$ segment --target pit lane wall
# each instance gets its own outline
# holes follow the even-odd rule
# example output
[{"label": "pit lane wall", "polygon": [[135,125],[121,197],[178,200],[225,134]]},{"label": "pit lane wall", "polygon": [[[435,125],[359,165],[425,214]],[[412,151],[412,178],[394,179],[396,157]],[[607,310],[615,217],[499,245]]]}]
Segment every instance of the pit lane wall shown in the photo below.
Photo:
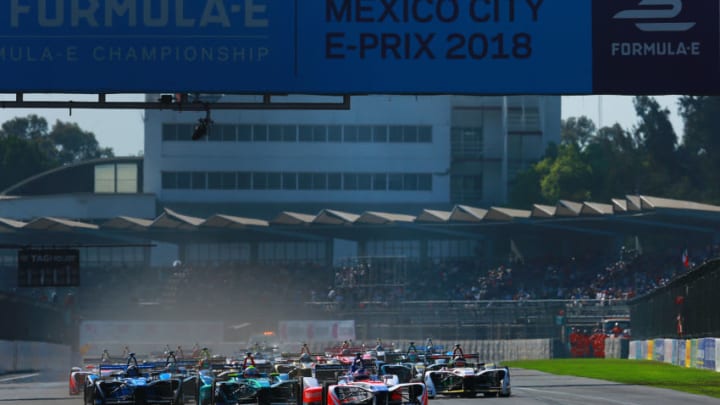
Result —
[{"label": "pit lane wall", "polygon": [[667,363],[686,368],[696,368],[712,370],[720,373],[720,339],[716,338],[701,338],[699,339],[659,339],[636,341],[630,341],[629,355],[628,358],[632,360],[652,360]]},{"label": "pit lane wall", "polygon": [[65,345],[41,342],[21,341],[0,341],[0,374],[41,370],[48,371],[58,371],[67,372],[71,367],[71,350],[70,346]]}]

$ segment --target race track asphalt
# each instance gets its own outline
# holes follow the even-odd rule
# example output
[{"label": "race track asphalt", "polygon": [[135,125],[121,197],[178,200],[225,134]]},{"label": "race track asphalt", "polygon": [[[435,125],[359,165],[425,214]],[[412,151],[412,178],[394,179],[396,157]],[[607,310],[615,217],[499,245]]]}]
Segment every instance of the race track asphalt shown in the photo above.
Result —
[{"label": "race track asphalt", "polygon": [[[438,398],[430,401],[430,405],[470,405],[491,404],[514,405],[701,405],[720,404],[720,399],[698,396],[665,389],[620,384],[600,380],[552,375],[531,370],[511,369],[512,396],[508,398],[484,398],[480,397],[471,399],[445,398]],[[0,376],[0,405],[82,405],[82,396],[68,396],[68,384],[65,376],[56,374],[52,375],[41,373],[29,373],[24,374]]]}]

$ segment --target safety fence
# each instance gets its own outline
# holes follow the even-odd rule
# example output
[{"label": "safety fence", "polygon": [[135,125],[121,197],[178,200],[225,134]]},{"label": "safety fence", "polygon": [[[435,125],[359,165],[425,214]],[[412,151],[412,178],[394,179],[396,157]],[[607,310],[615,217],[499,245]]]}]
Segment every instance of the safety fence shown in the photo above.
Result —
[{"label": "safety fence", "polygon": [[691,368],[697,368],[720,371],[720,349],[720,339],[716,338],[702,338],[698,339],[659,339],[636,341],[630,341],[629,354],[628,358],[632,360],[652,360],[671,364],[682,367]]},{"label": "safety fence", "polygon": [[713,259],[700,264],[689,272],[675,279],[665,286],[658,288],[647,294],[634,299],[630,303],[630,314],[632,321],[632,329],[633,337],[639,339],[653,339],[671,336],[681,336],[685,338],[699,338],[715,336],[720,336],[720,317],[713,314],[718,302],[718,287],[720,287],[720,259]]}]

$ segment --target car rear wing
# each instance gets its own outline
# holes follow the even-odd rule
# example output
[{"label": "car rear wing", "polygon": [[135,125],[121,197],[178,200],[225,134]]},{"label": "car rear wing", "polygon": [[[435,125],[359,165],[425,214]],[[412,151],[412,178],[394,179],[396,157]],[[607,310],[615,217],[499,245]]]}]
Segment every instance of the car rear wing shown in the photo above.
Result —
[{"label": "car rear wing", "polygon": [[[426,358],[429,363],[440,364],[450,363],[449,362],[457,357],[450,354],[435,354],[426,356]],[[471,353],[469,354],[464,354],[461,356],[467,364],[470,364],[480,366],[484,365],[484,363],[480,361],[480,357],[479,353]]]},{"label": "car rear wing", "polygon": [[314,370],[314,376],[320,383],[325,382],[337,382],[340,377],[347,374],[349,370],[347,367],[341,364],[316,364]]}]

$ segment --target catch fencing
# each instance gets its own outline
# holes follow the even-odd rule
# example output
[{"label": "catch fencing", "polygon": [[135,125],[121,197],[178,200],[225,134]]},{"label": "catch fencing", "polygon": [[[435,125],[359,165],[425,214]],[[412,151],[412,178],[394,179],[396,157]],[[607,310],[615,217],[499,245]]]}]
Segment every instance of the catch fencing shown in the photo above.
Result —
[{"label": "catch fencing", "polygon": [[685,274],[673,280],[668,284],[629,302],[632,327],[633,338],[642,340],[671,337],[686,338],[698,338],[720,336],[720,318],[716,309],[720,303],[720,259],[713,259],[703,263]]}]

